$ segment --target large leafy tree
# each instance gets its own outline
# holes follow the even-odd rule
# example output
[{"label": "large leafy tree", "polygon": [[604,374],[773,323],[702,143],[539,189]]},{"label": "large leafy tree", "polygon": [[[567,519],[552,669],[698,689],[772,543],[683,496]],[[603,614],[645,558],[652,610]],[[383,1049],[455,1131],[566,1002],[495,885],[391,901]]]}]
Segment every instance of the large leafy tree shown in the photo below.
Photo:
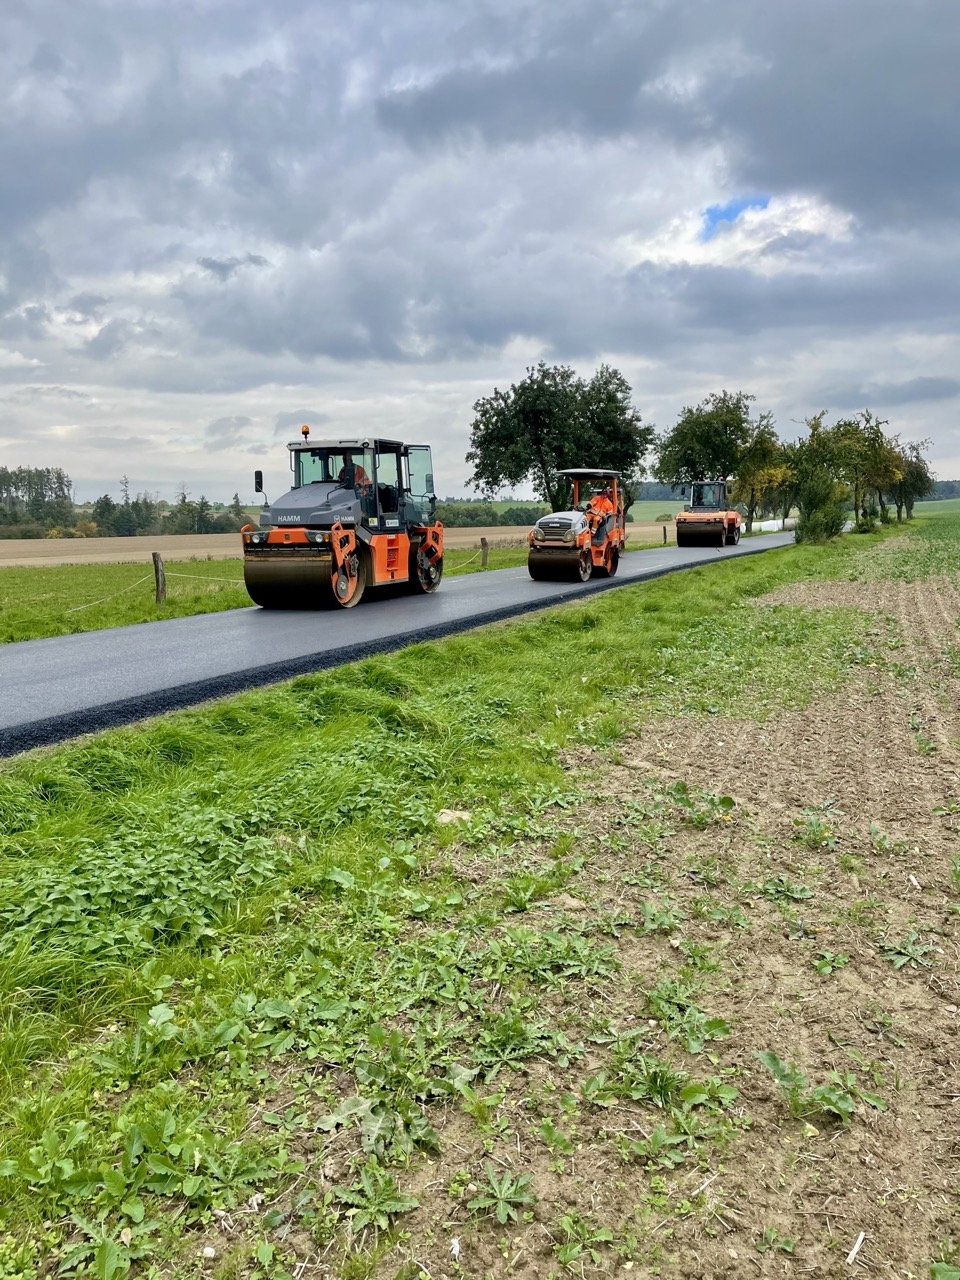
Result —
[{"label": "large leafy tree", "polygon": [[529,483],[555,511],[569,504],[570,486],[558,473],[562,469],[580,466],[619,470],[629,482],[643,473],[643,458],[653,438],[653,428],[645,425],[631,402],[631,388],[620,371],[604,365],[588,380],[581,379],[569,366],[549,366],[542,362],[528,369],[525,379],[476,402],[467,461],[473,465],[472,484],[488,497],[502,488]]},{"label": "large leafy tree", "polygon": [[656,444],[658,458],[654,471],[656,478],[675,487],[692,482],[726,477],[736,474],[742,459],[757,426],[750,418],[750,404],[756,398],[745,393],[724,391],[710,395],[698,405],[684,407],[676,425],[671,431],[658,438]]},{"label": "large leafy tree", "polygon": [[931,444],[928,440],[917,442],[908,442],[899,445],[900,465],[900,475],[892,487],[891,495],[896,505],[898,522],[902,521],[904,509],[908,520],[913,519],[913,507],[915,502],[931,495],[935,490],[936,484],[928,462],[923,453],[923,449]]},{"label": "large leafy tree", "polygon": [[742,449],[736,469],[735,481],[731,495],[733,502],[742,503],[746,508],[746,531],[751,532],[757,508],[762,505],[767,494],[781,487],[787,478],[787,469],[780,440],[777,435],[771,414],[765,412],[752,426],[751,434]]}]

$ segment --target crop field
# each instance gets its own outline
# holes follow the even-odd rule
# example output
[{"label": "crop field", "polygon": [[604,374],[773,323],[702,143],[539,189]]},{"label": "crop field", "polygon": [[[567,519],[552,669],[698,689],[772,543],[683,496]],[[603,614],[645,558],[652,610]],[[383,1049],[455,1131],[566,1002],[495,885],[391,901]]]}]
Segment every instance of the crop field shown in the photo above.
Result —
[{"label": "crop field", "polygon": [[72,1275],[271,1280],[426,1280],[593,1277],[960,1277],[960,986],[958,978],[960,907],[960,518],[936,518],[900,531],[719,563],[464,636],[424,645],[3,763],[0,772],[0,1270],[3,1280]]},{"label": "crop field", "polygon": [[960,498],[934,500],[918,502],[914,508],[914,518],[925,518],[942,515],[960,515]]}]

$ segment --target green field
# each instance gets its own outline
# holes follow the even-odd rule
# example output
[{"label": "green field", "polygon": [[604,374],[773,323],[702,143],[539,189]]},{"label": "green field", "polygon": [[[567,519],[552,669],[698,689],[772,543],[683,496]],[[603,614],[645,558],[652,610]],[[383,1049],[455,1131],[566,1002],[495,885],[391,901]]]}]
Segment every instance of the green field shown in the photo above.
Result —
[{"label": "green field", "polygon": [[[914,529],[722,562],[515,622],[356,664],[0,764],[0,1277],[11,1280],[70,1275],[277,1280],[304,1275],[380,1280],[513,1276],[520,1255],[536,1260],[528,1276],[657,1275],[721,1274],[731,1255],[831,1274],[866,1223],[876,1264],[922,1275],[955,1259],[953,1175],[932,1138],[943,1132],[944,1001],[955,989],[960,872],[955,826],[960,798],[944,790],[949,731],[929,719],[952,690],[957,655],[903,627],[928,575],[960,573],[960,521],[940,519]],[[783,760],[783,801],[764,799],[777,755],[750,769],[753,747],[805,714]],[[753,603],[788,585],[833,592],[840,608]],[[795,757],[826,714],[837,718],[808,779]],[[910,1215],[893,1211],[888,1148],[910,1182]],[[848,606],[881,578],[882,614]],[[875,771],[882,743],[911,795]],[[830,1222],[816,1213],[825,1193],[837,1197]],[[770,1167],[790,1171],[787,1198]],[[715,752],[690,755],[698,734]]]},{"label": "green field", "polygon": [[[162,606],[155,603],[153,568],[138,564],[112,564],[14,567],[0,568],[0,643],[68,634],[251,606],[251,602],[243,585],[240,561],[217,561],[167,562],[167,600]],[[444,554],[444,573],[449,576],[483,571],[479,552],[449,548]],[[526,547],[490,547],[487,571],[526,565]],[[627,549],[636,550],[651,544],[631,543]]]},{"label": "green field", "polygon": [[935,500],[918,502],[914,507],[914,518],[927,518],[942,515],[960,515],[960,497],[951,499]]}]

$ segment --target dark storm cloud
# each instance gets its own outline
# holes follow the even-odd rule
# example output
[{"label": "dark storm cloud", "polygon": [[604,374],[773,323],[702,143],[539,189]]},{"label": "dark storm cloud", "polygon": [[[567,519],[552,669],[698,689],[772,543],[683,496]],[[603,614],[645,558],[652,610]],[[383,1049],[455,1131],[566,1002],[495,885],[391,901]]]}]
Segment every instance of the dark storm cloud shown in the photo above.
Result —
[{"label": "dark storm cloud", "polygon": [[823,396],[830,404],[840,408],[862,407],[866,405],[884,407],[953,399],[960,396],[960,380],[947,376],[922,376],[898,383],[870,383],[857,386],[828,389]]},{"label": "dark storm cloud", "polygon": [[216,451],[229,449],[237,446],[242,443],[242,434],[245,428],[251,425],[252,419],[245,415],[234,415],[219,418],[208,424],[204,432],[206,448]]},{"label": "dark storm cloud", "polygon": [[45,303],[30,303],[0,315],[0,338],[15,340],[27,338],[39,341],[45,337],[52,318],[52,312]]},{"label": "dark storm cloud", "polygon": [[330,420],[329,414],[309,409],[279,412],[274,417],[274,437],[287,436],[304,424],[314,427],[321,425]]},{"label": "dark storm cloud", "polygon": [[843,0],[816,0],[790,5],[751,0],[709,5],[699,0],[678,0],[669,6],[597,4],[576,11],[575,21],[562,6],[538,47],[503,66],[459,66],[428,78],[425,84],[382,94],[377,106],[382,123],[417,146],[475,134],[491,145],[529,141],[553,132],[616,137],[653,130],[681,145],[708,137],[727,140],[734,172],[749,191],[809,191],[852,211],[867,222],[955,217],[960,189],[960,8],[943,0]]},{"label": "dark storm cloud", "polygon": [[198,264],[207,271],[221,280],[227,280],[240,268],[244,266],[255,266],[260,267],[269,266],[268,260],[260,255],[248,253],[241,258],[237,257],[220,260],[209,257],[204,257],[197,260]]},{"label": "dark storm cloud", "polygon": [[234,433],[252,424],[252,419],[245,415],[234,415],[219,418],[209,423],[205,429],[205,433],[208,438],[216,438],[228,433]]},{"label": "dark storm cloud", "polygon": [[83,348],[86,355],[95,360],[106,360],[118,355],[127,345],[134,333],[134,327],[127,320],[114,318],[108,321],[100,328],[96,335],[85,343]]},{"label": "dark storm cloud", "polygon": [[99,317],[103,309],[108,304],[109,299],[98,294],[85,292],[74,296],[66,305],[66,309],[82,319],[94,319]]}]

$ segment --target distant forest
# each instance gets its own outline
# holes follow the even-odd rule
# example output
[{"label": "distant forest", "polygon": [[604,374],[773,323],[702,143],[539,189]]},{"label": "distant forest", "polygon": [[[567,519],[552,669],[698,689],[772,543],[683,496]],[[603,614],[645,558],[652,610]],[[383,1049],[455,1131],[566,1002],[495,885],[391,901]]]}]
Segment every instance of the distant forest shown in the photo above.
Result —
[{"label": "distant forest", "polygon": [[0,468],[0,538],[26,538],[116,536],[132,536],[140,534],[179,534],[237,532],[248,519],[237,494],[229,505],[211,503],[202,495],[194,501],[183,490],[172,504],[147,493],[132,495],[125,476],[121,481],[122,498],[119,503],[106,493],[92,503],[78,504],[74,502],[72,480],[61,468]]}]

